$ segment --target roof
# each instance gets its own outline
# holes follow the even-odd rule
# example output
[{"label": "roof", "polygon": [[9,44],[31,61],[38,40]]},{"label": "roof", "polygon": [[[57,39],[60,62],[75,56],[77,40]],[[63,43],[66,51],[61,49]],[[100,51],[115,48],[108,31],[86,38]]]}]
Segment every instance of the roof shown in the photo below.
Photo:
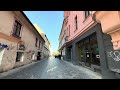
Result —
[{"label": "roof", "polygon": [[43,33],[44,33],[40,27],[36,24],[34,24],[34,26],[40,34]]},{"label": "roof", "polygon": [[34,24],[34,26],[37,30],[39,33],[39,35],[40,33],[43,38],[45,41],[45,37],[49,43],[50,45],[50,43],[46,35],[42,30],[37,24]]},{"label": "roof", "polygon": [[38,32],[39,36],[43,39],[44,43],[45,41],[43,38],[34,26],[28,18],[23,11],[20,11],[22,14],[31,25],[35,30],[37,34]]}]

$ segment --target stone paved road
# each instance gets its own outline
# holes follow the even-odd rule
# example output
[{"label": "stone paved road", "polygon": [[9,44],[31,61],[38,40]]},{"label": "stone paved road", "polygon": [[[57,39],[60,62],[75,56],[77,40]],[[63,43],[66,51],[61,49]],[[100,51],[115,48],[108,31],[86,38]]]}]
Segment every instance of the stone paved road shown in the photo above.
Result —
[{"label": "stone paved road", "polygon": [[[33,63],[33,64],[25,66],[24,68],[24,65],[21,69],[21,67],[16,69],[17,70],[11,70],[2,74],[4,76],[0,79],[101,79],[101,76],[98,74],[92,71],[87,69],[80,66],[75,66],[68,62],[54,58],[55,57],[51,57],[48,59],[43,60],[36,62]],[[13,73],[8,73],[11,72]],[[6,74],[7,72],[7,76]]]}]

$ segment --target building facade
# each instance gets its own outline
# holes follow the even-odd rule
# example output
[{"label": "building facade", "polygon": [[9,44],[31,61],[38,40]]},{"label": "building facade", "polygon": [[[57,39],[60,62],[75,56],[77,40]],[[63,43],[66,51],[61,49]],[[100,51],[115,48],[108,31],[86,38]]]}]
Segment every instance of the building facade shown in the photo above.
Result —
[{"label": "building facade", "polygon": [[42,37],[45,41],[44,48],[43,49],[43,53],[44,51],[43,56],[44,58],[48,58],[49,57],[51,52],[50,51],[51,46],[50,42],[47,37],[46,35],[37,24],[34,24],[35,27]]},{"label": "building facade", "polygon": [[44,40],[32,24],[24,13],[25,12],[19,11],[0,11],[0,72],[5,71],[6,71],[15,67],[21,66],[22,65],[27,64],[33,61],[38,59],[38,60],[43,58],[43,50],[45,42]]},{"label": "building facade", "polygon": [[[97,72],[101,73],[103,78],[118,78],[119,75],[117,73],[117,77],[115,74],[116,73],[109,69],[109,58],[107,54],[109,52],[113,51],[114,49],[114,45],[116,45],[111,42],[112,39],[110,35],[106,33],[102,32],[105,27],[105,23],[109,26],[115,24],[115,22],[114,21],[111,25],[110,21],[109,22],[104,20],[107,16],[107,14],[105,18],[101,16],[103,15],[101,14],[105,15],[105,13],[100,14],[100,12],[90,11],[64,11],[64,19],[61,31],[59,38],[59,50],[63,56],[65,61],[66,60],[69,61],[76,65],[80,65],[96,72]],[[111,16],[113,15],[109,16],[109,21]],[[114,19],[117,20],[118,20],[118,18]],[[102,20],[103,22],[103,23],[101,22]],[[113,36],[115,36],[114,34]],[[101,23],[98,23],[99,22]],[[118,36],[118,33],[117,34]]]}]

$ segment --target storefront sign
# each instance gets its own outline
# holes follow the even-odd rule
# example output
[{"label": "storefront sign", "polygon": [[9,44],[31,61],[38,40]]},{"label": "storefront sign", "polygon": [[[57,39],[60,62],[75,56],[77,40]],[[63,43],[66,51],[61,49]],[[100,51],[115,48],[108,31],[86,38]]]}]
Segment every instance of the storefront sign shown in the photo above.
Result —
[{"label": "storefront sign", "polygon": [[9,45],[1,44],[0,42],[0,48],[7,48],[8,46]]},{"label": "storefront sign", "polygon": [[115,72],[120,73],[120,50],[116,50],[108,52],[107,51],[107,55],[108,65],[110,70]]}]

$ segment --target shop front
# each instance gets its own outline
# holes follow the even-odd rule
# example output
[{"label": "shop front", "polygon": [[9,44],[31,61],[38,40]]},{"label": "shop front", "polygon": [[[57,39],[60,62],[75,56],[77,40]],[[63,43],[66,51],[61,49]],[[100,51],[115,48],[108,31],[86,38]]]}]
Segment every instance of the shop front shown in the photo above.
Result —
[{"label": "shop front", "polygon": [[98,46],[96,33],[94,33],[92,34],[78,42],[77,45],[78,43],[78,50],[77,48],[78,52],[79,60],[80,64],[85,66],[88,67],[92,68],[92,66],[98,66],[99,68],[100,64],[100,58]]},{"label": "shop front", "polygon": [[[92,27],[92,28],[88,30],[83,34],[79,36],[79,37],[74,40],[72,41],[74,41],[72,45],[75,47],[72,48],[73,54],[73,61],[77,63],[75,64],[79,63],[79,65],[80,65],[96,72],[98,72],[102,74],[102,78],[115,78],[114,72],[110,71],[109,66],[110,60],[108,56],[107,57],[107,52],[113,51],[113,44],[111,43],[111,39],[110,35],[104,34],[102,31],[101,25],[100,24],[96,24],[96,25]],[[113,65],[112,63],[111,65]]]},{"label": "shop front", "polygon": [[37,60],[41,60],[41,55],[42,53],[41,52],[37,52]]}]

